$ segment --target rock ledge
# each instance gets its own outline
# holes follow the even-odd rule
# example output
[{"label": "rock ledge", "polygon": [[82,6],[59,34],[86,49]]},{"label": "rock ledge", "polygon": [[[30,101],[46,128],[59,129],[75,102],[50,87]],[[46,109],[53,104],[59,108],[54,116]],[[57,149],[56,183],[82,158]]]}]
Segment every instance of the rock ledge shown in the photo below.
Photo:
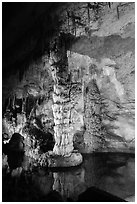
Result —
[{"label": "rock ledge", "polygon": [[81,154],[79,153],[71,153],[71,155],[67,157],[63,156],[54,155],[50,155],[48,159],[48,167],[69,167],[76,166],[82,163],[83,159]]}]

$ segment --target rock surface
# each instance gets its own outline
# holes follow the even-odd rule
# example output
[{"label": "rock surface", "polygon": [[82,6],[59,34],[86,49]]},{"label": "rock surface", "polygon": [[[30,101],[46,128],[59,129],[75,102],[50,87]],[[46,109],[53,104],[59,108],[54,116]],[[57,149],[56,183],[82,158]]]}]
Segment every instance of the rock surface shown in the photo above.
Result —
[{"label": "rock surface", "polygon": [[[5,80],[3,84],[3,103],[5,107],[3,117],[3,134],[8,134],[9,140],[14,132],[21,133],[27,141],[30,141],[22,131],[28,121],[32,124],[39,130],[43,132],[50,132],[54,136],[55,144],[53,152],[59,155],[68,155],[72,152],[74,148],[87,153],[95,151],[113,151],[134,152],[135,146],[135,38],[134,32],[135,30],[135,4],[128,2],[124,4],[113,2],[110,9],[107,4],[102,6],[98,13],[90,11],[90,16],[88,16],[86,3],[71,3],[63,6],[59,16],[63,21],[60,34],[58,34],[52,39],[51,46],[51,51],[49,55],[45,54],[38,59],[29,64],[29,66],[20,79],[19,72]],[[73,23],[72,12],[77,18],[77,22]],[[68,23],[67,11],[71,13]],[[119,17],[117,11],[117,6],[119,6]],[[19,113],[17,106],[21,109]],[[20,99],[21,105],[18,104]],[[54,53],[52,57],[50,57]]]},{"label": "rock surface", "polygon": [[79,153],[71,153],[70,156],[59,156],[54,154],[49,156],[48,160],[47,158],[48,163],[48,167],[70,167],[77,166],[82,163],[83,159],[82,160],[82,155]]}]

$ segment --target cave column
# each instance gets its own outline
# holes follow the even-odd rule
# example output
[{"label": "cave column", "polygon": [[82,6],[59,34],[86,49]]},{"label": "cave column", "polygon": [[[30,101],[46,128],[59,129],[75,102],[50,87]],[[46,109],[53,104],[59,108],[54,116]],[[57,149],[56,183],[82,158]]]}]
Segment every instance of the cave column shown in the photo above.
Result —
[{"label": "cave column", "polygon": [[[56,155],[66,156],[70,155],[73,150],[73,128],[70,122],[71,107],[70,96],[70,92],[71,84],[69,83],[65,83],[65,77],[63,77],[63,71],[59,72],[60,67],[53,65],[53,61],[54,63],[58,62],[56,56],[57,55],[52,54],[51,57],[51,71],[52,77],[54,81],[53,98],[53,103],[52,107],[54,119],[54,131],[55,145],[53,151]],[[66,61],[67,59],[67,57],[64,61],[65,71],[64,71],[66,76],[67,74],[68,69]]]},{"label": "cave column", "polygon": [[[75,166],[82,162],[82,157],[80,153],[74,153],[73,150],[74,149],[73,144],[73,135],[74,135],[73,131],[73,127],[70,121],[71,112],[71,108],[70,93],[71,85],[70,81],[66,81],[68,80],[68,71],[67,62],[64,61],[68,59],[67,58],[62,62],[62,66],[65,66],[65,68],[58,65],[58,61],[56,57],[57,56],[51,55],[50,59],[50,63],[51,67],[50,67],[53,80],[54,80],[53,99],[53,103],[52,107],[54,119],[54,132],[55,144],[53,150],[53,157],[55,158],[49,159],[49,166],[53,167],[56,166]],[[60,159],[56,159],[55,155],[60,157]]]},{"label": "cave column", "polygon": [[55,123],[54,129],[55,145],[53,151],[55,154],[64,156],[65,155],[70,155],[73,150],[73,128],[71,124],[70,123],[71,105],[69,95],[69,87],[58,85],[60,84],[55,84],[54,87],[53,99],[53,103],[54,103],[52,107],[53,111],[54,119],[54,125]]}]

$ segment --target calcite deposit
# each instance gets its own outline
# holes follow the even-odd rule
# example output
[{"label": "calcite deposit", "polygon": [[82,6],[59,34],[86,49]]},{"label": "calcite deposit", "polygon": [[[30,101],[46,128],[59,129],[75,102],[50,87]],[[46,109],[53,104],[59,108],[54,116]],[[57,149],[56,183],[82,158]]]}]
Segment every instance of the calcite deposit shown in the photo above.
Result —
[{"label": "calcite deposit", "polygon": [[[56,17],[60,19],[61,25],[51,38],[48,38],[48,44],[44,47],[44,34],[41,35],[44,52],[36,59],[33,56],[22,72],[18,71],[12,74],[3,80],[3,140],[4,144],[8,143],[14,133],[19,133],[24,137],[26,151],[28,155],[35,157],[50,150],[52,151],[51,160],[49,159],[49,166],[68,166],[73,164],[78,165],[83,161],[80,153],[105,152],[134,152],[135,148],[135,37],[134,33],[135,29],[135,8],[134,3],[126,3],[122,5],[116,2],[112,3],[110,8],[107,4],[99,5],[99,12],[90,12],[93,10],[87,7],[87,2],[81,3],[64,4],[51,21],[51,26]],[[60,157],[60,162],[57,162],[56,156]],[[117,13],[117,7],[119,4],[119,13]],[[11,61],[16,59],[19,55],[15,56]]]}]

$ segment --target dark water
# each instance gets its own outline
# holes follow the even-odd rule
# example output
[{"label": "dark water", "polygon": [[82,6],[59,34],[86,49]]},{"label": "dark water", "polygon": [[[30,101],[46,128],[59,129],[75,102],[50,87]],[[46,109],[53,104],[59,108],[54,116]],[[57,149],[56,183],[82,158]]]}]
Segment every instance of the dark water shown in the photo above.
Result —
[{"label": "dark water", "polygon": [[98,153],[94,154],[83,155],[84,159],[83,163],[77,167],[62,169],[52,169],[40,168],[36,167],[31,170],[29,166],[29,162],[27,157],[24,157],[24,162],[22,163],[22,167],[8,172],[6,169],[3,169],[2,192],[2,200],[9,202],[11,201],[26,202],[63,201],[78,201],[78,197],[89,188],[93,186],[124,199],[131,196],[134,196],[135,192],[135,159],[134,155],[130,154],[114,153]]}]

